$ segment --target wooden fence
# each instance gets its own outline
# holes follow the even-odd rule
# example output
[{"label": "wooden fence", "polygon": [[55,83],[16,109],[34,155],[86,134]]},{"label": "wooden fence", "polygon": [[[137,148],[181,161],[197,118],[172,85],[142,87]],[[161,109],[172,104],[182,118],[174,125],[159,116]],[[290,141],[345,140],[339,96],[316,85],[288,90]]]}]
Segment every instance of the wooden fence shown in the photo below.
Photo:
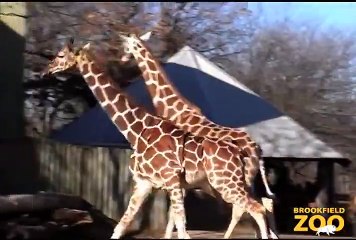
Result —
[{"label": "wooden fence", "polygon": [[[38,155],[40,173],[46,185],[42,190],[59,192],[81,196],[96,207],[102,211],[109,217],[118,221],[123,214],[126,208],[131,195],[132,183],[132,177],[128,167],[131,150],[96,147],[85,147],[69,145],[42,139],[36,141],[36,147]],[[147,230],[157,231],[165,228],[167,221],[167,201],[166,194],[161,191],[157,191],[151,195],[144,207],[135,218],[133,225],[133,229],[145,228]],[[196,221],[200,223],[204,219],[209,223],[215,222],[208,217],[215,216],[215,220],[219,217],[219,221],[228,220],[228,216],[224,216],[216,215],[210,213],[217,207],[205,199],[186,205],[187,211],[188,223],[194,222],[193,226],[195,230]],[[340,185],[346,185],[345,181],[341,181],[340,176],[345,176],[337,169],[335,184],[338,193],[343,193],[350,190]],[[207,207],[201,212],[202,207],[205,203]]]},{"label": "wooden fence", "polygon": [[[123,214],[128,204],[133,184],[132,177],[128,165],[130,156],[133,150],[125,149],[121,149],[97,147],[85,147],[69,145],[42,139],[36,141],[36,146],[39,162],[40,176],[43,178],[45,191],[50,191],[59,192],[81,196],[109,217],[118,221]],[[136,217],[132,227],[135,229],[143,228],[151,230],[160,230],[166,225],[167,209],[167,200],[166,195],[161,190],[152,194]]]}]

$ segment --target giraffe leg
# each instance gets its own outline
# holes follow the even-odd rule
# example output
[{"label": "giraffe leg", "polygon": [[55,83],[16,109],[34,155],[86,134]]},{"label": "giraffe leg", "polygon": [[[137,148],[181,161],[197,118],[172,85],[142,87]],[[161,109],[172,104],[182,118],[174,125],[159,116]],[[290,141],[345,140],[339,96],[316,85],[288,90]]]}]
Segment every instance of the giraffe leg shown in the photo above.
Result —
[{"label": "giraffe leg", "polygon": [[264,160],[260,158],[259,162],[259,166],[262,179],[264,185],[266,190],[266,192],[269,198],[262,197],[264,198],[261,199],[264,207],[266,208],[267,212],[267,219],[269,226],[269,232],[272,239],[278,239],[278,237],[276,233],[275,233],[277,229],[276,227],[274,214],[273,205],[273,199],[275,199],[275,195],[274,194],[269,187],[266,175],[264,164]]},{"label": "giraffe leg", "polygon": [[151,192],[152,190],[152,183],[146,180],[138,179],[137,179],[135,183],[133,194],[130,199],[128,206],[124,214],[115,228],[113,233],[111,237],[111,239],[118,239],[122,237],[125,231],[142,205],[144,201]]},{"label": "giraffe leg", "polygon": [[252,216],[258,225],[260,230],[262,240],[263,239],[268,239],[269,233],[268,235],[268,230],[266,218],[266,211],[262,204],[261,204],[255,200],[250,197],[248,197],[247,204],[246,208],[248,213]]},{"label": "giraffe leg", "polygon": [[269,229],[270,235],[272,239],[278,239],[278,237],[276,233],[276,227],[274,215],[273,204],[273,199],[262,197],[262,203],[265,208],[266,208],[267,212],[267,220],[269,225]]},{"label": "giraffe leg", "polygon": [[225,239],[231,238],[230,237],[235,227],[239,221],[242,215],[245,211],[245,208],[237,204],[233,204],[232,213],[232,217],[228,228],[224,236],[224,240]]},{"label": "giraffe leg", "polygon": [[[267,219],[270,236],[275,239],[279,239],[278,238],[275,232],[276,231],[274,215],[273,210],[273,200],[275,197],[274,193],[270,190],[266,176],[266,174],[264,164],[264,160],[262,159],[261,158],[258,162],[257,159],[259,158],[252,154],[251,158],[245,158],[246,166],[244,170],[245,174],[245,178],[247,187],[252,190],[253,188],[253,181],[257,173],[258,169],[259,167],[259,169],[266,192],[269,197],[270,198],[266,198],[264,197],[260,200],[262,201],[262,205],[266,208],[267,212]],[[256,164],[258,163],[259,165]]]},{"label": "giraffe leg", "polygon": [[270,235],[272,239],[278,239],[278,237],[276,233],[276,227],[274,215],[273,208],[273,199],[262,197],[261,199],[262,205],[265,209],[266,211],[266,215],[268,226],[268,230]]},{"label": "giraffe leg", "polygon": [[[245,207],[240,204],[233,204],[232,214],[232,218],[230,222],[229,226],[224,236],[225,239],[229,239],[232,233],[232,232],[236,226],[240,219],[242,215],[245,211]],[[263,205],[266,209],[269,212],[273,212],[273,209],[271,209],[270,202],[267,200],[271,200],[272,199],[268,199],[262,198]],[[275,230],[275,228],[270,228],[268,225],[268,228],[269,234],[272,239],[278,239],[278,237],[276,233],[274,232]],[[273,220],[273,221],[268,219],[269,217],[273,217],[273,216],[269,216],[269,213],[267,213],[267,222],[273,222],[274,224],[274,217]],[[264,204],[266,204],[267,207],[266,208]]]},{"label": "giraffe leg", "polygon": [[174,221],[174,214],[172,208],[172,206],[170,205],[168,213],[169,218],[168,221],[165,232],[164,239],[171,239],[175,224]]},{"label": "giraffe leg", "polygon": [[[167,239],[171,239],[172,237],[173,232],[174,228],[174,213],[172,207],[172,205],[170,205],[168,213],[170,215],[168,215],[169,217],[165,232],[164,238]],[[186,190],[184,189],[182,189],[183,196],[183,200],[185,198],[186,194]]]},{"label": "giraffe leg", "polygon": [[174,218],[175,225],[177,229],[178,238],[181,239],[190,239],[190,237],[186,230],[186,218],[184,206],[184,198],[183,191],[180,187],[176,187],[168,191],[170,199],[171,205],[170,209]]}]

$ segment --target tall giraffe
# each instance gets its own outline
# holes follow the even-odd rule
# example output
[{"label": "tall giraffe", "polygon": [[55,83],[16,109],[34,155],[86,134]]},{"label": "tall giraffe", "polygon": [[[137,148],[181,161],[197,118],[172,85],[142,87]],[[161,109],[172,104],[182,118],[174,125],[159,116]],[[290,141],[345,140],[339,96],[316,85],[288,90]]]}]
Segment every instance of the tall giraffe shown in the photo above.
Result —
[{"label": "tall giraffe", "polygon": [[112,121],[125,137],[135,151],[135,158],[130,164],[130,170],[133,174],[134,184],[134,189],[126,211],[115,229],[111,239],[117,239],[121,237],[139,209],[145,199],[152,190],[152,188],[161,188],[168,191],[175,216],[175,223],[179,233],[179,238],[190,238],[185,229],[185,215],[181,182],[181,175],[183,168],[181,164],[184,141],[184,132],[177,129],[169,123],[147,113],[141,108],[134,105],[124,94],[113,87],[110,83],[112,81],[108,76],[93,59],[89,54],[89,43],[78,51],[74,53],[71,42],[62,49],[44,72],[46,74],[52,74],[70,69],[76,68],[80,71],[89,87],[97,99]]},{"label": "tall giraffe", "polygon": [[[150,38],[151,32],[149,32],[140,37],[135,34],[122,34],[118,35],[123,39],[124,52],[126,53],[121,60],[124,62],[130,60],[131,55],[136,59],[138,67],[141,69],[144,80],[153,101],[157,115],[170,121],[181,129],[194,135],[214,139],[227,140],[239,148],[243,149],[247,155],[244,172],[245,176],[245,181],[250,189],[259,168],[260,170],[262,179],[267,193],[270,197],[275,197],[270,189],[267,180],[264,166],[264,162],[262,158],[262,150],[258,144],[253,141],[247,133],[241,129],[231,128],[222,126],[210,121],[207,117],[203,115],[200,109],[179,93],[171,82],[158,62],[153,56],[143,41],[147,41]],[[267,209],[273,212],[272,199],[263,198],[262,201],[264,205],[269,207]],[[225,236],[226,237],[230,235],[237,223],[234,219],[230,224]],[[271,222],[274,222],[273,216],[271,216]]]},{"label": "tall giraffe", "polygon": [[116,126],[129,141],[134,151],[130,166],[135,184],[135,188],[127,209],[115,229],[112,238],[117,239],[122,236],[127,227],[132,220],[145,199],[154,187],[166,190],[170,196],[173,215],[179,238],[190,238],[185,229],[185,217],[182,188],[187,188],[196,186],[201,187],[208,184],[227,202],[237,206],[241,214],[246,211],[253,217],[259,226],[262,238],[268,239],[267,224],[265,218],[265,209],[262,205],[252,198],[247,190],[243,175],[243,162],[237,149],[224,141],[216,141],[206,138],[197,137],[181,130],[166,120],[153,116],[142,108],[134,105],[120,89],[112,85],[113,81],[97,63],[89,52],[89,44],[73,52],[72,42],[60,51],[57,56],[49,65],[45,73],[52,74],[70,69],[79,69],[89,87]]}]

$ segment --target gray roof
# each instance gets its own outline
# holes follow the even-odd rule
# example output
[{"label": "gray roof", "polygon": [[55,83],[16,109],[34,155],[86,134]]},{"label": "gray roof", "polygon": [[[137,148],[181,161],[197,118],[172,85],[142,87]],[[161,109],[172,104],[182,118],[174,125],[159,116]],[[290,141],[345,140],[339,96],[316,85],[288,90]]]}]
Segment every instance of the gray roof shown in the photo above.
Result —
[{"label": "gray roof", "polygon": [[[303,158],[345,158],[342,154],[335,150],[319,139],[316,136],[289,117],[281,113],[280,115],[270,119],[263,119],[257,122],[243,126],[249,134],[251,134],[252,138],[260,144],[264,153],[264,157]],[[256,96],[256,98],[262,98],[231,76],[189,46],[185,46],[180,51],[167,60],[168,63],[174,63],[197,69],[237,88],[236,90],[242,91]]]}]

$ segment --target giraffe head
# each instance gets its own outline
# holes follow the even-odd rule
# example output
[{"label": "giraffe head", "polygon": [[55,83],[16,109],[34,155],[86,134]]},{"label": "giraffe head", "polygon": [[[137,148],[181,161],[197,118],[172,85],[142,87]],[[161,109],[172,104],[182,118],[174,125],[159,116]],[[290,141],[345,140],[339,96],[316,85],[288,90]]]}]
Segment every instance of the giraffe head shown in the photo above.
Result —
[{"label": "giraffe head", "polygon": [[133,33],[125,34],[123,33],[119,34],[119,36],[123,41],[124,55],[121,59],[122,62],[126,62],[130,60],[132,56],[133,53],[140,50],[141,47],[142,49],[142,42],[144,41],[148,41],[150,38],[152,34],[152,32],[150,31],[140,36],[137,36],[137,35]]},{"label": "giraffe head", "polygon": [[[91,44],[89,43],[74,50],[73,44],[74,40],[70,39],[66,44],[57,54],[54,58],[41,73],[41,77],[44,77],[46,75],[50,75],[61,72],[74,70],[79,69],[87,63],[91,62],[94,57],[96,65],[102,67],[101,69],[105,69],[105,72],[112,76],[116,79],[117,85],[121,88],[123,88],[130,84],[130,80],[135,78],[140,75],[140,71],[137,65],[133,65],[125,62],[120,63],[116,69],[113,65],[107,65],[107,60],[106,62],[107,55],[106,55],[99,51],[95,51],[95,58],[93,52],[92,54]],[[92,68],[84,68],[87,70],[92,70]]]},{"label": "giraffe head", "polygon": [[55,57],[49,64],[42,72],[41,74],[42,76],[56,73],[66,71],[66,70],[75,68],[77,65],[79,57],[83,49],[84,50],[88,50],[90,46],[90,42],[83,47],[76,50],[74,50],[73,45],[74,40],[72,37],[65,45],[57,54]]}]

